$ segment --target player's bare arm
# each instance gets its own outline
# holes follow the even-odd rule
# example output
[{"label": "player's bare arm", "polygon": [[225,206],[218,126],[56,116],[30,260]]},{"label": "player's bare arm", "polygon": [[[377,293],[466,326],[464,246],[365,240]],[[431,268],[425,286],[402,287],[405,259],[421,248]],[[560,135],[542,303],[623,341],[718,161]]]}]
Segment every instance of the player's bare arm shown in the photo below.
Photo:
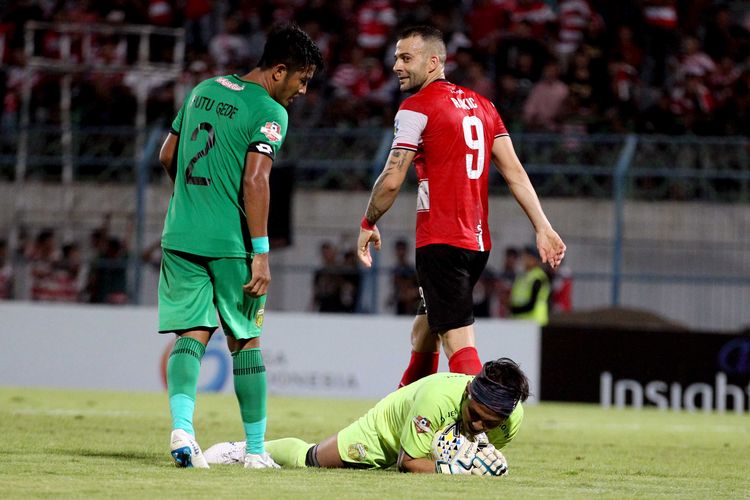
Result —
[{"label": "player's bare arm", "polygon": [[535,230],[536,236],[536,242],[543,262],[549,263],[551,267],[556,268],[564,258],[566,247],[559,235],[555,232],[543,211],[541,204],[529,178],[515,152],[510,137],[501,135],[494,140],[492,150],[492,158],[496,167],[507,183],[513,195],[530,220]]},{"label": "player's bare arm", "polygon": [[434,460],[425,457],[421,458],[413,458],[401,448],[397,463],[398,470],[401,472],[422,473],[435,473],[436,469],[436,463]]},{"label": "player's bare arm", "polygon": [[174,184],[176,177],[176,152],[179,139],[179,136],[171,132],[170,132],[163,143],[159,155],[159,160],[165,170],[173,182]]},{"label": "player's bare arm", "polygon": [[372,191],[364,217],[368,226],[360,228],[357,247],[359,260],[367,267],[371,267],[372,259],[369,248],[370,243],[374,244],[376,250],[380,249],[381,245],[380,234],[375,224],[392,206],[398,194],[415,155],[414,151],[396,148],[390,152],[386,165],[376,181]]},{"label": "player's bare arm", "polygon": [[[259,153],[249,152],[246,156],[245,167],[243,177],[243,202],[249,230],[251,237],[256,238],[268,235],[267,226],[269,208],[270,192],[269,179],[273,161],[270,157]],[[268,252],[254,255],[252,263],[252,279],[242,288],[246,293],[254,297],[259,297],[266,294],[271,277],[268,259]]]},{"label": "player's bare arm", "polygon": [[403,183],[410,165],[415,155],[414,151],[402,149],[392,149],[385,166],[375,183],[368,205],[366,212],[366,217],[368,222],[374,225],[384,213],[388,211],[394,202]]}]

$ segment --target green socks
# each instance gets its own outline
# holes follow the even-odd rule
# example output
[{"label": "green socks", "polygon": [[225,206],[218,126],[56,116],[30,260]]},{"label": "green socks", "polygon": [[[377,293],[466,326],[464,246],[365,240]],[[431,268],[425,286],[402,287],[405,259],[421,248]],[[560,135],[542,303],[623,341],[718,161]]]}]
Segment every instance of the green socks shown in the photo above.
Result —
[{"label": "green socks", "polygon": [[267,390],[266,373],[260,348],[243,349],[232,354],[235,393],[237,397],[246,437],[246,453],[259,454],[264,453],[264,439],[266,428],[266,396]]},{"label": "green socks", "polygon": [[[240,351],[232,354],[235,392],[239,403],[241,415],[246,436],[246,448],[248,453],[259,454],[265,453],[264,440],[266,425],[266,373],[260,349],[254,348]],[[205,346],[197,340],[187,337],[179,337],[167,362],[167,380],[169,400],[173,429],[182,429],[194,436],[193,419],[198,379],[201,360],[205,352]],[[304,465],[304,454],[301,463]]]},{"label": "green socks", "polygon": [[306,467],[306,456],[309,449],[314,445],[297,438],[283,438],[266,442],[265,447],[268,452],[273,458],[275,462],[282,466],[295,467]]},{"label": "green socks", "polygon": [[175,344],[167,364],[167,382],[170,408],[172,420],[172,429],[182,429],[194,436],[193,419],[197,386],[201,360],[205,352],[205,347],[200,341],[187,337],[180,337]]}]

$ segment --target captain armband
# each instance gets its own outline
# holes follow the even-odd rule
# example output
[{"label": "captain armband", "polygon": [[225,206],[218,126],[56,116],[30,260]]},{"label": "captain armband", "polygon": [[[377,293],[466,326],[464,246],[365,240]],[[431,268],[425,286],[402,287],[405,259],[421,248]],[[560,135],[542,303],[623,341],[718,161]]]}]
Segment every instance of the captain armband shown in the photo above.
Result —
[{"label": "captain armband", "polygon": [[247,152],[251,152],[258,153],[262,154],[268,157],[273,161],[275,158],[275,153],[273,147],[268,144],[264,142],[252,142],[248,147]]}]

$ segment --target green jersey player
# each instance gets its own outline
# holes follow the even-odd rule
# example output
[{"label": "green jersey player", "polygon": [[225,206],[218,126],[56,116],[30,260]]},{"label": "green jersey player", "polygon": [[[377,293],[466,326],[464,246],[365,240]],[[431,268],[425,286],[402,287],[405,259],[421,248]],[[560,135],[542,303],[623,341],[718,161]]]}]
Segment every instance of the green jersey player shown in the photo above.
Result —
[{"label": "green jersey player", "polygon": [[167,365],[167,382],[172,423],[171,452],[176,464],[183,467],[209,467],[195,439],[193,417],[200,364],[207,342],[221,321],[233,359],[234,384],[246,436],[246,468],[263,468],[277,466],[263,448],[266,423],[266,378],[259,340],[262,327],[266,292],[271,278],[268,259],[269,245],[267,231],[269,204],[269,176],[273,161],[287,134],[287,107],[298,95],[306,93],[307,84],[322,61],[320,51],[307,34],[292,24],[272,28],[257,67],[243,76],[234,75],[218,76],[201,82],[187,96],[160,151],[159,159],[175,185],[167,213],[162,238],[163,255],[159,287],[159,332],[176,332],[177,339]]},{"label": "green jersey player", "polygon": [[[342,430],[318,444],[311,444],[296,438],[285,438],[267,442],[266,448],[275,461],[282,466],[303,467],[358,468],[387,468],[397,464],[399,470],[409,472],[478,473],[472,469],[478,468],[481,472],[498,471],[498,476],[508,470],[500,450],[517,435],[524,413],[522,403],[529,395],[528,380],[516,363],[505,357],[485,364],[481,372],[476,376],[453,373],[439,373],[423,378],[388,395],[363,416]],[[471,438],[485,432],[489,445],[484,450],[468,456],[462,464],[442,463],[432,458],[432,443],[436,432],[456,421],[460,422],[461,431]],[[243,461],[244,443],[218,443],[205,451],[209,463],[234,463]]]}]

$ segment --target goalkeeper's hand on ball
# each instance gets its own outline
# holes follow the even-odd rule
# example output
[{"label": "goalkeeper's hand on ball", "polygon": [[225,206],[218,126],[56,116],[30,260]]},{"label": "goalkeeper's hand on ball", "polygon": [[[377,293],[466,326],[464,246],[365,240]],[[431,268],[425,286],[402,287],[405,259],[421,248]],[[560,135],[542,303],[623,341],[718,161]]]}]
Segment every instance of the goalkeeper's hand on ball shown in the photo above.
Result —
[{"label": "goalkeeper's hand on ball", "polygon": [[472,441],[465,439],[453,457],[449,460],[436,460],[436,472],[444,474],[463,474],[467,475],[472,474],[473,464],[476,457],[478,444],[476,441]]},{"label": "goalkeeper's hand on ball", "polygon": [[507,474],[508,470],[507,462],[503,454],[490,443],[476,453],[471,463],[472,466],[470,471],[471,475],[494,476],[498,477]]}]

